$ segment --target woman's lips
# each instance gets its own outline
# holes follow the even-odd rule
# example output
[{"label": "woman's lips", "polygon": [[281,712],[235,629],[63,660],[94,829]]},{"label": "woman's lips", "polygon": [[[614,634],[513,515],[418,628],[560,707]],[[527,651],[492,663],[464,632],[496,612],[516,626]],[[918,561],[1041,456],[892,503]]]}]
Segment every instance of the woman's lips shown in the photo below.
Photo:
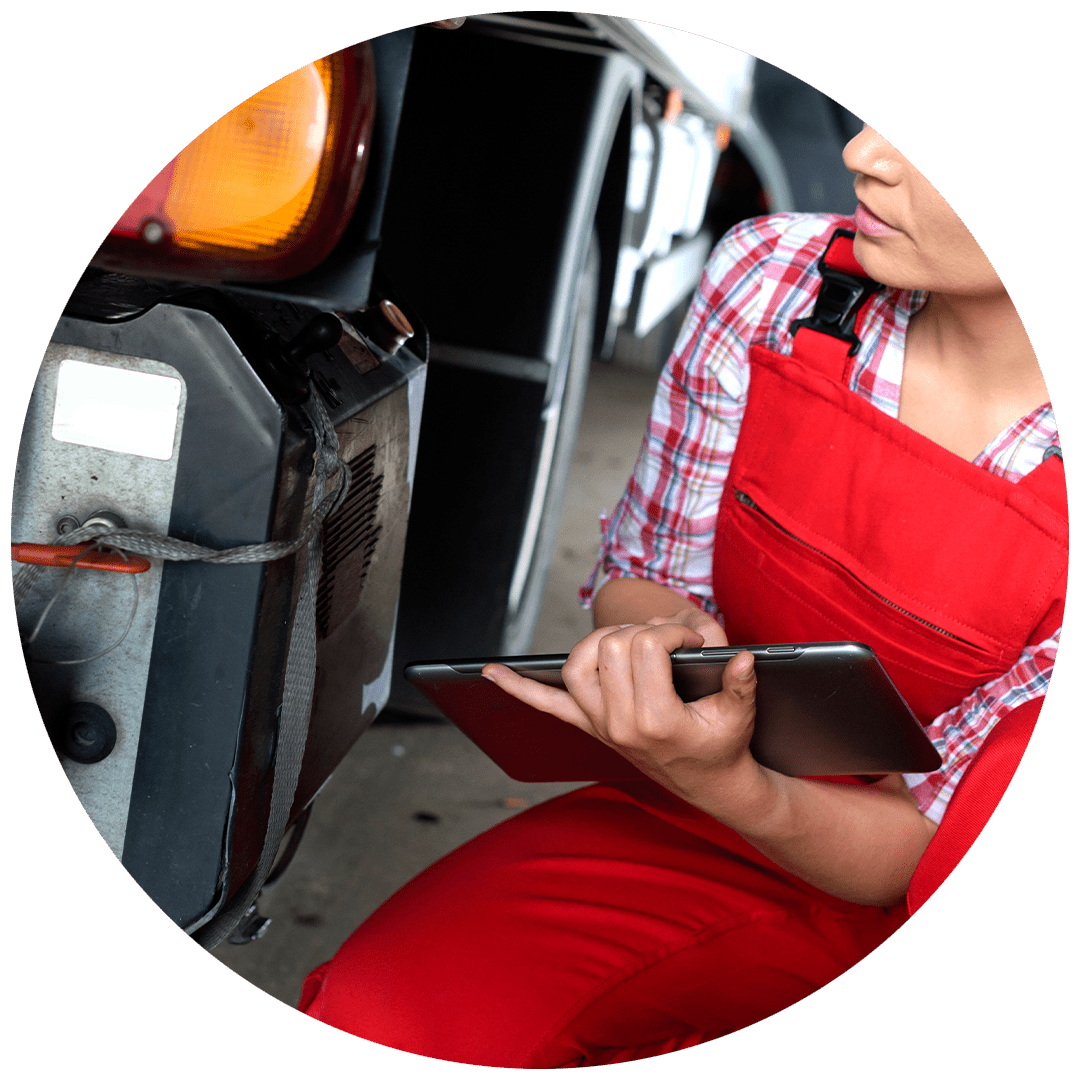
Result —
[{"label": "woman's lips", "polygon": [[877,217],[859,201],[854,217],[854,221],[858,230],[868,236],[873,237],[879,237],[897,234],[899,231]]}]

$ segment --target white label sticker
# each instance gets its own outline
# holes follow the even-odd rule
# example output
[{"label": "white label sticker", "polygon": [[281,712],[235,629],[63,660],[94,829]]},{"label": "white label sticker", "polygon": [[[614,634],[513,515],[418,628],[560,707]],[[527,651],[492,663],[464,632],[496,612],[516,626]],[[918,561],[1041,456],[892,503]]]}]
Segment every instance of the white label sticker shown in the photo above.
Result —
[{"label": "white label sticker", "polygon": [[167,461],[172,457],[182,385],[179,379],[121,368],[65,359],[60,365],[57,380],[52,435],[55,440]]}]

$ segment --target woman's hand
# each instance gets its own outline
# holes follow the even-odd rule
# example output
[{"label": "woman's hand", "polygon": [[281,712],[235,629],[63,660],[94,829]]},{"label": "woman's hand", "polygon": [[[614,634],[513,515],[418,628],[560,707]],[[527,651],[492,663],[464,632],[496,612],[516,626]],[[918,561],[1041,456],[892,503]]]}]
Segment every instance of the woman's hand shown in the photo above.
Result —
[{"label": "woman's hand", "polygon": [[[674,623],[684,626],[696,632],[702,639],[699,646],[689,646],[707,648],[725,647],[729,644],[725,631],[718,621],[694,605],[689,605],[669,616],[655,616],[648,619],[645,625],[652,626]],[[605,629],[614,629],[612,626]]]},{"label": "woman's hand", "polygon": [[[642,624],[599,628],[575,646],[562,670],[566,691],[547,686],[492,663],[482,673],[516,698],[581,728],[615,749],[662,786],[735,830],[776,863],[831,895],[857,903],[888,906],[902,901],[912,873],[936,827],[921,814],[903,782],[894,776],[866,786],[824,783],[783,776],[758,764],[748,750],[754,727],[756,678],[751,653],[741,651],[726,665],[721,692],[691,703],[680,700],[672,683],[670,652],[704,646],[706,637],[697,628],[700,613],[680,611]],[[701,628],[712,635],[723,629],[704,624]]]},{"label": "woman's hand", "polygon": [[502,665],[488,664],[482,673],[514,697],[577,726],[616,750],[649,776],[688,801],[719,816],[728,816],[724,809],[758,798],[767,778],[748,751],[754,725],[756,677],[750,652],[739,653],[725,667],[722,691],[697,701],[685,704],[674,690],[670,654],[678,649],[727,645],[722,628],[706,614],[694,608],[671,617],[654,617],[647,624],[596,629],[571,651],[563,670],[564,691],[523,677]]}]

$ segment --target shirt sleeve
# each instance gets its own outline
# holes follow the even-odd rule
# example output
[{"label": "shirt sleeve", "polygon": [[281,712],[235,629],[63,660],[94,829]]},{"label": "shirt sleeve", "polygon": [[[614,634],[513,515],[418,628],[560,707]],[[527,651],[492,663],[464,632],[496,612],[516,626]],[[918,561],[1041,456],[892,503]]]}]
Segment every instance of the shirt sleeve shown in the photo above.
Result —
[{"label": "shirt sleeve", "polygon": [[749,375],[747,352],[767,257],[780,234],[779,221],[760,219],[738,226],[724,238],[711,255],[672,354],[661,375],[643,443],[627,489],[609,520],[601,516],[602,539],[598,560],[578,599],[588,608],[606,580],[619,577],[644,577],[672,589],[712,614],[717,614],[712,594],[713,538],[717,513],[745,407]]},{"label": "shirt sleeve", "polygon": [[1052,674],[1058,647],[1060,629],[1038,645],[1027,647],[1009,671],[979,688],[954,708],[939,717],[925,729],[942,757],[943,766],[933,774],[907,774],[904,778],[922,813],[935,822],[940,823],[947,805],[961,777],[991,729],[1018,706],[1044,696]]}]

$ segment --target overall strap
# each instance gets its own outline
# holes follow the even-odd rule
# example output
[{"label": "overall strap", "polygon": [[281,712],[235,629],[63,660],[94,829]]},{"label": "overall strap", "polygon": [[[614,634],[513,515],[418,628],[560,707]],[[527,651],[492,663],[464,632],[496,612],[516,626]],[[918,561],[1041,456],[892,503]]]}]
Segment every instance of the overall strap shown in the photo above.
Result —
[{"label": "overall strap", "polygon": [[861,344],[855,332],[856,320],[870,298],[883,288],[881,284],[870,279],[855,258],[853,244],[855,232],[843,228],[835,230],[825,251],[817,263],[822,282],[811,317],[796,320],[792,325],[793,339],[792,356],[846,386],[852,361]]},{"label": "overall strap", "polygon": [[1054,446],[1048,449],[1044,455],[1042,463],[1017,482],[1018,486],[1029,491],[1057,512],[1059,516],[1066,521],[1068,516],[1066,490],[1062,453],[1059,447]]}]

